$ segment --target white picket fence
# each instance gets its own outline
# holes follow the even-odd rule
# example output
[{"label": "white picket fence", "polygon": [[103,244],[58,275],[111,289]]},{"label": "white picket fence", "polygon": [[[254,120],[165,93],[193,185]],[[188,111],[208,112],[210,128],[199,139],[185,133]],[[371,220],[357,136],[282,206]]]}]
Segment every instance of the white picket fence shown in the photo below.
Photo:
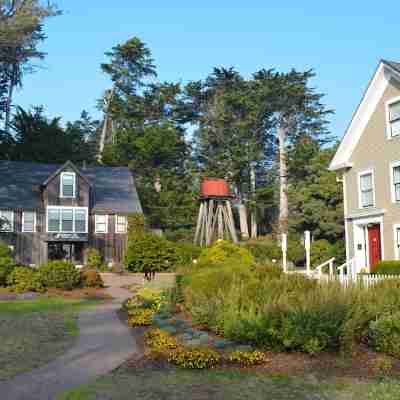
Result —
[{"label": "white picket fence", "polygon": [[[307,274],[311,277],[325,282],[334,281],[338,282],[345,288],[350,286],[359,285],[368,288],[383,281],[390,280],[400,280],[400,275],[385,275],[363,274],[358,273],[355,259],[352,259],[336,268],[334,264],[335,258],[332,258],[317,267],[312,271]],[[324,272],[327,266],[328,273]]]}]

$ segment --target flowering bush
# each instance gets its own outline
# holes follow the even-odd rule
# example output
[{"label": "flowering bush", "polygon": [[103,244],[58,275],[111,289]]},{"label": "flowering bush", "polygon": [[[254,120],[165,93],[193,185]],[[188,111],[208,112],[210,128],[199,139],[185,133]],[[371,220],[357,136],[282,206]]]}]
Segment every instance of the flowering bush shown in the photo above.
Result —
[{"label": "flowering bush", "polygon": [[265,354],[259,351],[235,351],[229,355],[228,360],[233,363],[237,363],[243,366],[248,367],[263,364],[265,361]]},{"label": "flowering bush", "polygon": [[180,367],[190,369],[204,369],[215,368],[218,364],[220,360],[220,355],[216,351],[206,348],[190,348],[178,347],[169,354],[168,361]]},{"label": "flowering bush", "polygon": [[146,343],[154,352],[164,353],[174,349],[178,349],[178,344],[177,340],[168,333],[160,329],[155,329],[145,333],[145,337]]},{"label": "flowering bush", "polygon": [[154,310],[148,309],[140,309],[136,310],[132,310],[128,311],[129,318],[128,319],[128,325],[132,327],[141,326],[148,326],[152,325],[152,319],[155,313]]}]

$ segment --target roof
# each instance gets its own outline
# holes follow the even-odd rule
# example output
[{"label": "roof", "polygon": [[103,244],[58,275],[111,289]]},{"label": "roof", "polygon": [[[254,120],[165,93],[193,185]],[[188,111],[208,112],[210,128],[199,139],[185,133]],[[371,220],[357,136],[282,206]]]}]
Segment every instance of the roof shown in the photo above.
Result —
[{"label": "roof", "polygon": [[[10,161],[0,161],[0,208],[23,209],[33,210],[42,208],[41,193],[40,189],[44,182],[53,174],[60,169],[61,165],[57,164],[40,164],[28,162]],[[94,192],[92,209],[95,211],[110,211],[122,213],[142,212],[140,201],[137,192],[132,174],[129,168],[123,167],[88,167],[80,170],[81,175],[85,176],[87,180],[92,186]]]},{"label": "roof", "polygon": [[390,61],[386,60],[382,60],[382,62],[396,70],[400,73],[400,63],[398,62]]},{"label": "roof", "polygon": [[370,118],[377,106],[385,91],[388,86],[391,79],[400,80],[400,63],[386,60],[381,60],[375,73],[368,86],[358,107],[353,115],[351,122],[348,127],[345,134],[342,139],[337,151],[329,167],[330,170],[339,170],[345,168],[349,168],[352,166],[350,162],[351,156]]}]

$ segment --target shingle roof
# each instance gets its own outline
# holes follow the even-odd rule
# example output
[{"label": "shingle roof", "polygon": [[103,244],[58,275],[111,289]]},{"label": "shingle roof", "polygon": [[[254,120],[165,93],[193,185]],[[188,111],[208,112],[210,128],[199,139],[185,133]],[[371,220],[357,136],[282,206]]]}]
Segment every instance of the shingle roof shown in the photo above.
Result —
[{"label": "shingle roof", "polygon": [[388,65],[394,69],[398,72],[400,73],[400,63],[398,62],[390,61],[386,60],[382,60],[382,62]]},{"label": "shingle roof", "polygon": [[[60,168],[60,165],[52,164],[39,164],[28,162],[4,161],[0,161],[0,208],[25,209],[38,209],[42,208],[40,186],[45,182],[48,177]],[[92,185],[94,192],[93,210],[113,211],[122,213],[141,212],[142,210],[140,202],[131,172],[127,167],[86,167],[86,169],[80,169],[81,173],[85,176]]]}]

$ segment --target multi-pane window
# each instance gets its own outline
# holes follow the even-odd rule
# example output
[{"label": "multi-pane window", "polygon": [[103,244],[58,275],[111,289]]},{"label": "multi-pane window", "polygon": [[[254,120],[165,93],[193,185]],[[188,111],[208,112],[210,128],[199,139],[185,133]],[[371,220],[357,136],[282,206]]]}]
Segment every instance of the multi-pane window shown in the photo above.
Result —
[{"label": "multi-pane window", "polygon": [[86,211],[84,210],[76,210],[75,213],[75,232],[82,233],[86,232],[87,231],[86,224]]},{"label": "multi-pane window", "polygon": [[57,232],[70,233],[87,233],[87,217],[88,213],[86,208],[79,208],[57,207],[48,207],[47,216],[47,231],[53,233]]},{"label": "multi-pane window", "polygon": [[22,222],[22,231],[25,232],[35,232],[35,221],[36,217],[35,212],[28,212],[24,211],[23,213]]},{"label": "multi-pane window", "polygon": [[392,137],[400,135],[400,100],[389,105],[389,111],[388,109],[389,114],[390,136]]},{"label": "multi-pane window", "polygon": [[74,214],[73,209],[62,209],[62,218],[61,231],[64,232],[73,232],[73,219],[74,221],[73,214]]},{"label": "multi-pane window", "polygon": [[116,228],[116,233],[126,233],[127,231],[127,217],[125,216],[116,215],[116,225],[115,230]]},{"label": "multi-pane window", "polygon": [[361,207],[365,208],[374,206],[374,197],[373,180],[373,176],[372,172],[368,172],[361,175],[360,176],[360,192],[361,200],[360,198]]},{"label": "multi-pane window", "polygon": [[98,233],[107,233],[108,227],[108,216],[106,215],[95,215],[95,232]]},{"label": "multi-pane window", "polygon": [[398,166],[393,167],[393,187],[394,199],[396,202],[400,201],[400,165]]},{"label": "multi-pane window", "polygon": [[71,198],[75,197],[75,173],[69,172],[65,172],[61,174],[61,197],[67,198]]},{"label": "multi-pane window", "polygon": [[14,215],[13,211],[1,211],[0,209],[0,231],[5,232],[12,232],[14,228]]}]

